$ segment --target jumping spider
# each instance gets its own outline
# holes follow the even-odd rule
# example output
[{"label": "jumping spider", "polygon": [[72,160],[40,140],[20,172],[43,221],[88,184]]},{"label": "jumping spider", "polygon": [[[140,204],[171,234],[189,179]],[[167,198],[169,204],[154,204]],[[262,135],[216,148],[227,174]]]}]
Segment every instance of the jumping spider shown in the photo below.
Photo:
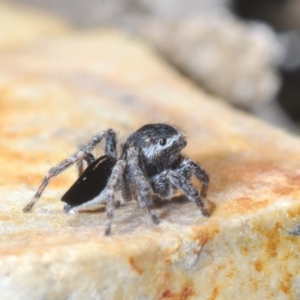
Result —
[{"label": "jumping spider", "polygon": [[[111,222],[115,208],[115,192],[121,191],[121,202],[127,202],[136,197],[142,207],[147,207],[154,223],[158,223],[159,221],[153,208],[153,194],[163,199],[171,198],[176,190],[181,190],[188,200],[196,203],[204,216],[209,216],[209,212],[205,209],[202,197],[206,197],[209,181],[208,174],[198,163],[186,157],[182,156],[180,152],[187,144],[184,134],[177,128],[166,124],[147,124],[130,135],[121,148],[121,155],[118,159],[116,136],[114,130],[110,129],[100,132],[91,138],[87,144],[68,158],[51,168],[41,183],[33,199],[24,207],[23,212],[29,211],[39,199],[52,178],[60,174],[76,162],[80,177],[61,199],[67,203],[64,207],[65,212],[77,212],[97,206],[101,203],[106,202],[106,209],[108,218],[105,230],[106,235],[110,234]],[[105,155],[95,159],[91,151],[104,137],[105,141]],[[202,184],[201,193],[190,181],[193,174]],[[87,167],[83,172],[83,160],[87,162]]]}]

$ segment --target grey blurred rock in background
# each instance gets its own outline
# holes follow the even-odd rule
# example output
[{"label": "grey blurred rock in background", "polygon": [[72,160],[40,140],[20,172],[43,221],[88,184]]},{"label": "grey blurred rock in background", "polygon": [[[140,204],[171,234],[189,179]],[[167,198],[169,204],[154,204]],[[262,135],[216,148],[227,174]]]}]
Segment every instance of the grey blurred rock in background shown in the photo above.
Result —
[{"label": "grey blurred rock in background", "polygon": [[267,24],[277,33],[280,41],[285,51],[282,62],[279,67],[279,71],[281,76],[282,82],[281,88],[275,100],[284,110],[297,126],[298,131],[299,130],[300,116],[300,0],[234,0],[232,6],[233,10],[242,17],[247,20],[258,20]]},{"label": "grey blurred rock in background", "polygon": [[188,17],[180,20],[180,22],[174,21],[151,20],[151,22],[140,27],[138,33],[152,41],[168,60],[212,94],[219,96],[236,106],[250,109],[257,104],[271,101],[279,90],[280,80],[275,67],[281,60],[283,50],[274,33],[271,29],[263,24],[257,23],[243,24],[226,10],[201,13],[194,17]]}]

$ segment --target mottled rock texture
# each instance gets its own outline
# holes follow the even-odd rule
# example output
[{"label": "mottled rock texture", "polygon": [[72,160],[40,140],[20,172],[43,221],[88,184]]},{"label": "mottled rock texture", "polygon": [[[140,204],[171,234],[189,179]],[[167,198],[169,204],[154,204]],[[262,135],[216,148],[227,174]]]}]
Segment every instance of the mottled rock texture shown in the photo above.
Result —
[{"label": "mottled rock texture", "polygon": [[[299,251],[300,205],[300,140],[244,114],[234,110],[203,92],[176,72],[150,49],[138,41],[116,31],[95,31],[72,32],[57,37],[38,39],[11,52],[2,48],[0,58],[0,166],[0,287],[1,299],[296,299],[300,297]],[[156,207],[161,221],[158,226],[152,223],[146,211],[134,200],[116,210],[111,237],[103,236],[106,215],[103,210],[75,215],[63,214],[60,198],[76,177],[76,169],[72,168],[51,183],[32,213],[23,213],[22,208],[32,197],[40,181],[50,167],[66,157],[98,131],[110,127],[117,129],[120,142],[133,130],[146,123],[155,121],[176,124],[187,133],[189,143],[183,152],[201,163],[209,172],[211,180],[207,201],[211,204],[212,216],[205,219],[195,205],[179,197]],[[94,152],[102,154],[100,147]]]}]

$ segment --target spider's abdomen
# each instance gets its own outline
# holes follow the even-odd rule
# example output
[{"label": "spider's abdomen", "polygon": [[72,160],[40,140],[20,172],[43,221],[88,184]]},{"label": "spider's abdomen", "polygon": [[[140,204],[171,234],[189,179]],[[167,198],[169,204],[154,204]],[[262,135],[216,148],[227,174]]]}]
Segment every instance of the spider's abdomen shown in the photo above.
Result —
[{"label": "spider's abdomen", "polygon": [[88,166],[77,180],[63,196],[61,200],[72,206],[77,206],[87,202],[92,199],[99,195],[106,186],[109,178],[116,163],[117,159],[111,156],[104,155],[100,157],[94,161]]}]

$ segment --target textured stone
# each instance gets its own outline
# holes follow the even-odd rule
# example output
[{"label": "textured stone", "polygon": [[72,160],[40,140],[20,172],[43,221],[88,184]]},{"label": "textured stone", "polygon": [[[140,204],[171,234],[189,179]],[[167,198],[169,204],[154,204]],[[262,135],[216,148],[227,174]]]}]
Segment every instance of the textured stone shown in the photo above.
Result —
[{"label": "textured stone", "polygon": [[[300,141],[245,114],[234,110],[203,92],[176,72],[143,44],[115,31],[87,31],[59,37],[48,38],[11,52],[2,50],[0,57],[0,166],[0,283],[1,299],[251,299],[296,299],[300,297],[299,257],[300,170]],[[177,124],[187,132],[188,145],[184,152],[202,164],[210,174],[211,182],[208,197],[212,212],[211,218],[203,218],[195,205],[179,197],[157,207],[161,223],[157,226],[152,223],[146,212],[134,201],[116,210],[111,237],[103,236],[106,217],[102,210],[74,215],[67,215],[62,212],[63,203],[58,200],[76,177],[76,169],[72,168],[51,182],[33,212],[24,214],[21,209],[32,197],[40,181],[50,167],[64,158],[98,131],[110,127],[117,129],[121,142],[130,131],[152,121]]]}]

